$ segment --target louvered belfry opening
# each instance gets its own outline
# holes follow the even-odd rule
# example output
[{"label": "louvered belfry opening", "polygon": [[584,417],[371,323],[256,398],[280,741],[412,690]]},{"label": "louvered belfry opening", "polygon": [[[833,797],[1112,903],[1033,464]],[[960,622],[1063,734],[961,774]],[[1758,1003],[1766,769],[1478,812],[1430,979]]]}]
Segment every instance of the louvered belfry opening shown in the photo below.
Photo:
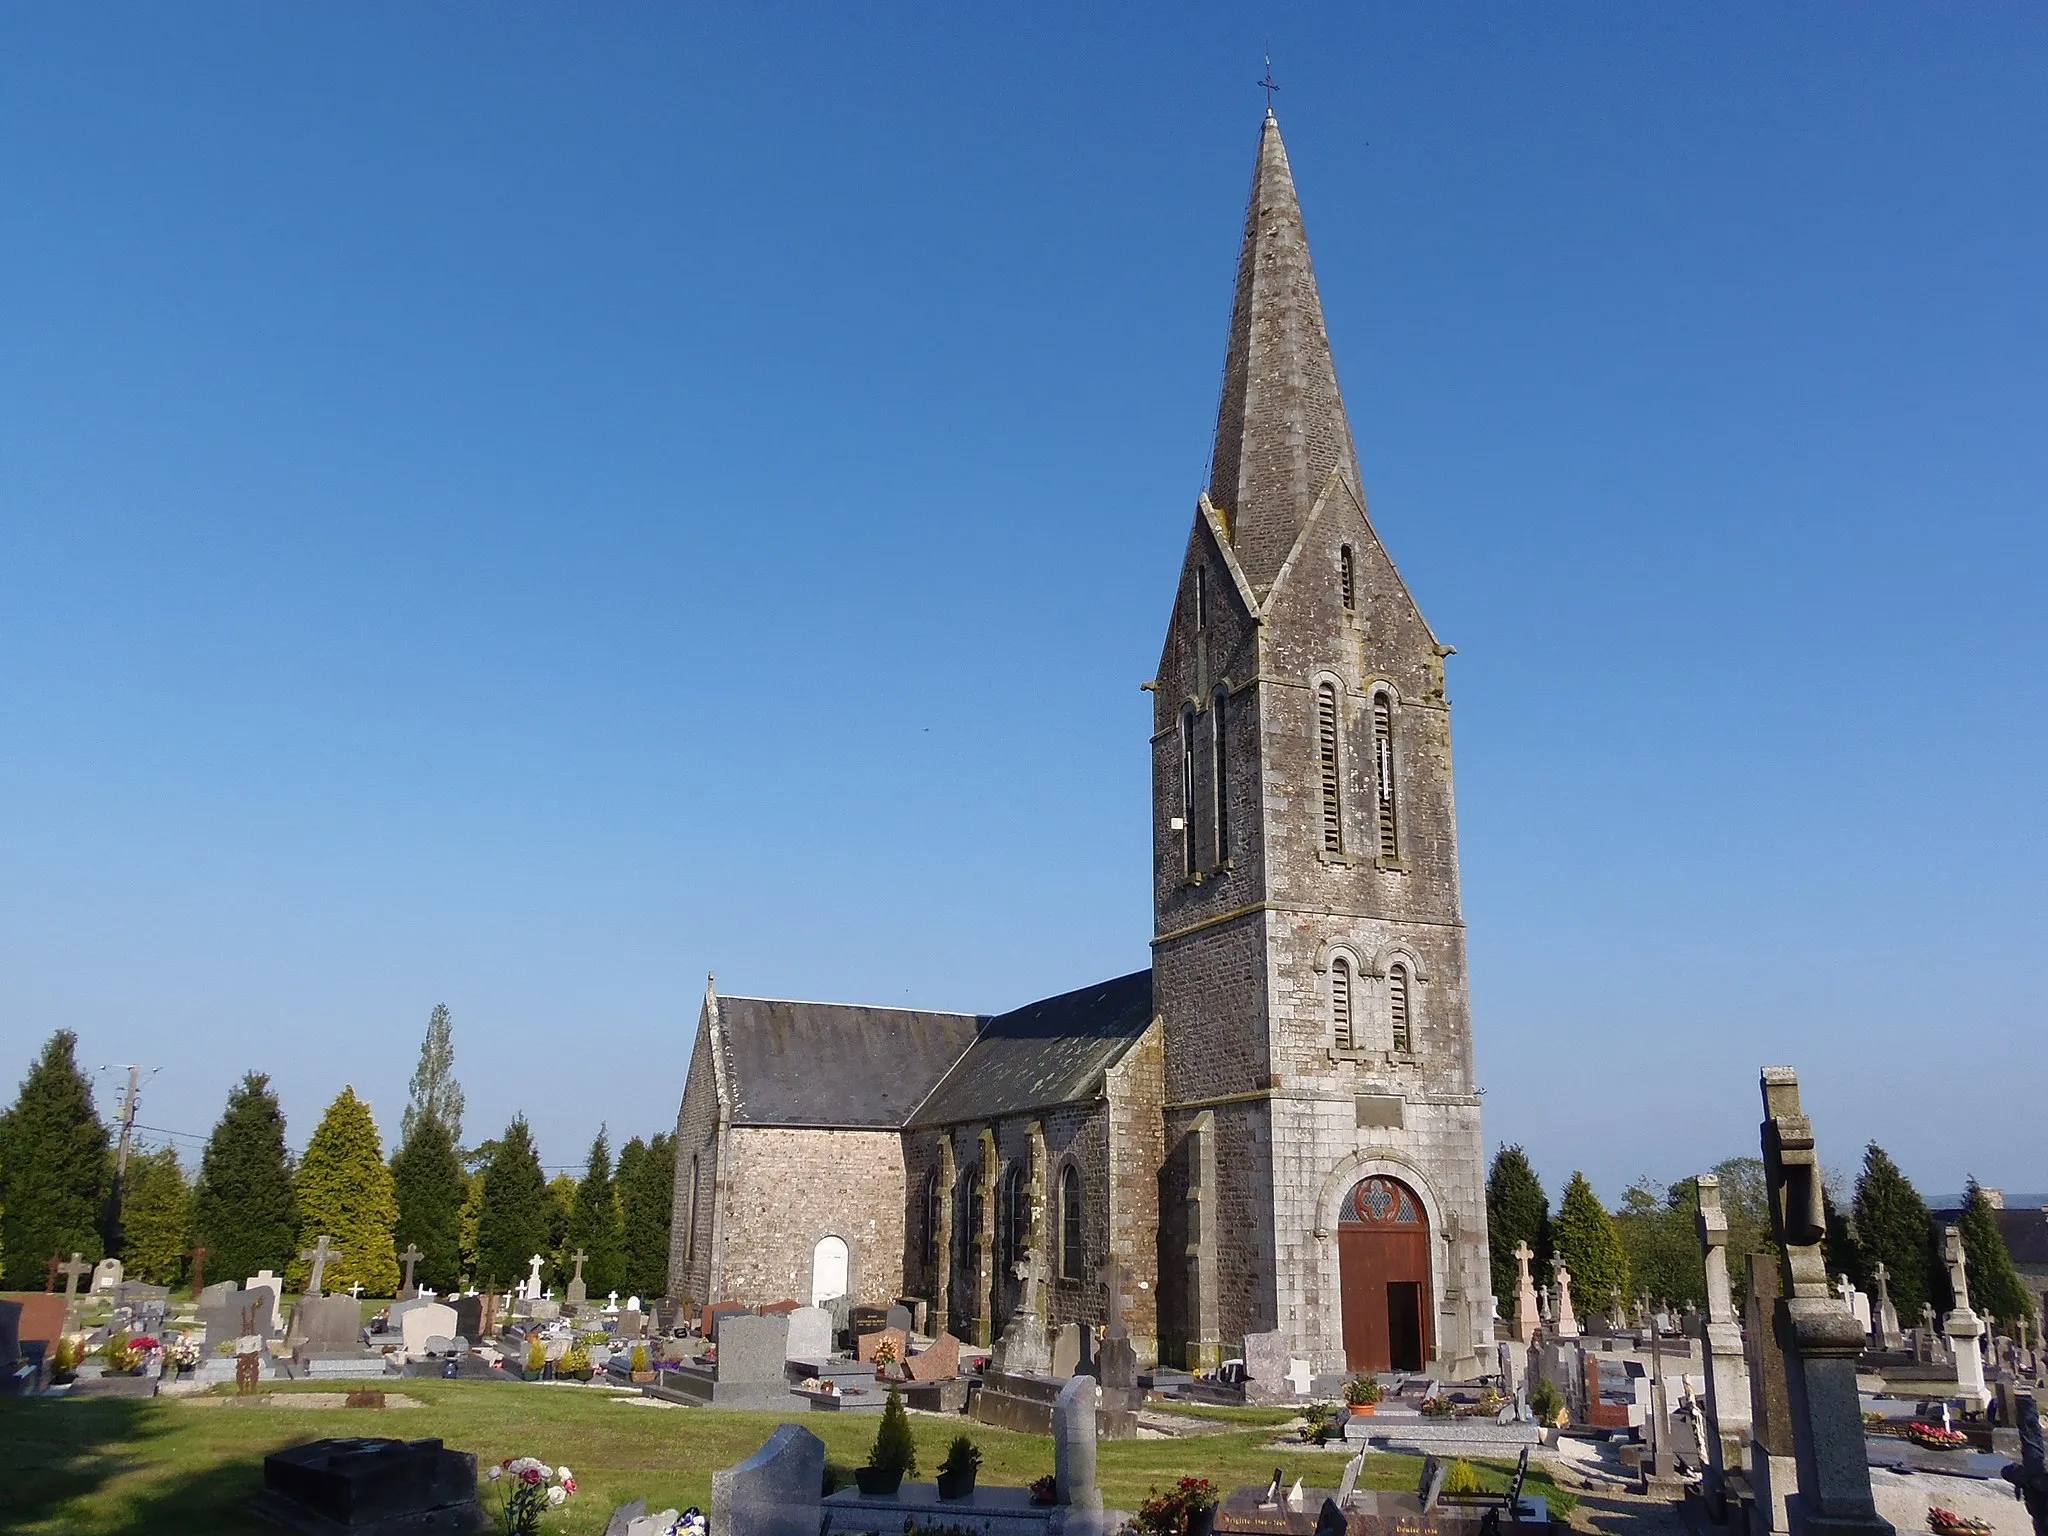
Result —
[{"label": "louvered belfry opening", "polygon": [[1184,876],[1192,876],[1196,869],[1193,821],[1195,742],[1195,717],[1192,705],[1183,708],[1181,719],[1181,795],[1180,835],[1182,847]]},{"label": "louvered belfry opening", "polygon": [[1398,828],[1391,706],[1387,695],[1375,695],[1373,710],[1373,729],[1375,764],[1377,832],[1380,857],[1392,859],[1398,856]]},{"label": "louvered belfry opening", "polygon": [[1387,975],[1390,1021],[1392,1026],[1393,1050],[1407,1054],[1411,1049],[1410,995],[1409,976],[1405,965],[1397,963],[1389,967]]},{"label": "louvered belfry opening", "polygon": [[1320,798],[1324,850],[1330,853],[1342,853],[1343,847],[1340,784],[1340,768],[1337,700],[1334,686],[1325,682],[1318,687],[1316,699],[1318,752],[1320,775]]},{"label": "louvered belfry opening", "polygon": [[1331,962],[1331,998],[1335,1049],[1347,1051],[1354,1049],[1352,982],[1351,965],[1345,957],[1337,956]]},{"label": "louvered belfry opening", "polygon": [[1355,570],[1353,553],[1350,545],[1340,546],[1339,565],[1341,596],[1345,611],[1355,611],[1356,603]]}]

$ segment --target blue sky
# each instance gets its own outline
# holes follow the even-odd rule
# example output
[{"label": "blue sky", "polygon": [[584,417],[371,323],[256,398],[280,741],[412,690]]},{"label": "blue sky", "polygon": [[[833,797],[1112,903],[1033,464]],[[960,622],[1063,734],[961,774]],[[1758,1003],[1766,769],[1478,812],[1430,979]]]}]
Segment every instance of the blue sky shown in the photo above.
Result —
[{"label": "blue sky", "polygon": [[1523,1140],[1553,1188],[1581,1166],[1608,1192],[1754,1150],[1759,1064],[1799,1065],[1830,1163],[1851,1169],[1874,1135],[1932,1192],[1980,1179],[2037,1189],[2043,980],[2048,286],[2048,17],[2032,6],[1125,7],[248,6],[13,8],[0,31],[0,1068],[11,1085],[51,1028],[76,1028],[86,1062],[155,1065],[142,1122],[199,1136],[244,1068],[273,1074],[300,1142],[345,1080],[394,1128],[428,1009],[451,1005],[473,1138],[526,1111],[552,1164],[672,1122],[706,971],[726,990],[992,1011],[1147,963],[1145,695],[1207,453],[1267,44],[1376,521],[1436,628],[1449,642],[1478,1052],[1491,1142]]}]

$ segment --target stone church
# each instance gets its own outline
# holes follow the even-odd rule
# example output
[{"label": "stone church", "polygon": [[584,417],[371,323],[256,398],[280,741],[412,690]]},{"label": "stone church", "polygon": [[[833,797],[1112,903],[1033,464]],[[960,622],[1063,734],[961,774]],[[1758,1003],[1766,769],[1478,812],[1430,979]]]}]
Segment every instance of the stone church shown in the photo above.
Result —
[{"label": "stone church", "polygon": [[1238,1351],[1246,1334],[1282,1329],[1317,1371],[1473,1368],[1493,1339],[1479,1096],[1475,1087],[1442,646],[1370,523],[1287,156],[1272,113],[1264,121],[1242,242],[1208,487],[1196,506],[1152,692],[1153,966],[991,1017],[705,994],[678,1122],[670,1291],[682,1303],[923,1299],[933,1326],[988,1344],[1024,1304],[1051,1324],[1104,1321],[1112,1280],[1140,1357],[1203,1369]]}]

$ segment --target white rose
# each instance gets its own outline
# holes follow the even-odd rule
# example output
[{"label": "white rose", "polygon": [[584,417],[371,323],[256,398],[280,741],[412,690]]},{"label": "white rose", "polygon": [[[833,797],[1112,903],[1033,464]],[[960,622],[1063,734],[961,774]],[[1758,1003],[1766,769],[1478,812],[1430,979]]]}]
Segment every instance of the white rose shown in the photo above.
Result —
[{"label": "white rose", "polygon": [[547,1489],[546,1499],[549,1507],[559,1507],[566,1502],[567,1494],[560,1486],[552,1486]]},{"label": "white rose", "polygon": [[572,1476],[571,1470],[565,1465],[557,1468],[555,1475],[558,1480],[565,1481],[570,1480]]},{"label": "white rose", "polygon": [[488,1482],[497,1482],[503,1474],[503,1467],[494,1465],[488,1468],[486,1476]]}]

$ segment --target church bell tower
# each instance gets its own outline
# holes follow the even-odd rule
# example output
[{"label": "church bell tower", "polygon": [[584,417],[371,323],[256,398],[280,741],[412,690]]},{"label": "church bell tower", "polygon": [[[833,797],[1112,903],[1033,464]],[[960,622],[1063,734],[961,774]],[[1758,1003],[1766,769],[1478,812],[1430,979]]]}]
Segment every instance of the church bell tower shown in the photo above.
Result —
[{"label": "church bell tower", "polygon": [[1459,885],[1445,656],[1369,519],[1352,430],[1342,401],[1287,153],[1270,110],[1263,123],[1242,244],[1208,487],[1197,505],[1153,692],[1154,1000],[1164,1024],[1167,1165],[1161,1190],[1160,1357],[1208,1367],[1253,1334],[1277,1330],[1317,1370],[1458,1370],[1490,1345],[1493,1312],[1485,1231],[1484,1152],[1475,1084]]}]

